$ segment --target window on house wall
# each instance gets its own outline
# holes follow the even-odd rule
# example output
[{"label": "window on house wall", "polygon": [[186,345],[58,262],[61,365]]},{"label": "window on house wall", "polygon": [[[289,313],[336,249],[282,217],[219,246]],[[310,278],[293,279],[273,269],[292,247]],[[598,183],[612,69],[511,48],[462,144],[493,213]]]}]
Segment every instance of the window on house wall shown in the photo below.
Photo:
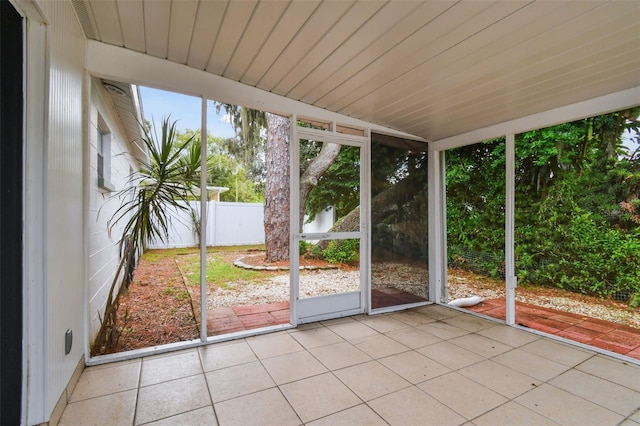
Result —
[{"label": "window on house wall", "polygon": [[102,117],[99,116],[97,130],[97,141],[96,145],[97,149],[97,166],[98,186],[103,189],[114,192],[115,188],[111,182],[111,134]]}]

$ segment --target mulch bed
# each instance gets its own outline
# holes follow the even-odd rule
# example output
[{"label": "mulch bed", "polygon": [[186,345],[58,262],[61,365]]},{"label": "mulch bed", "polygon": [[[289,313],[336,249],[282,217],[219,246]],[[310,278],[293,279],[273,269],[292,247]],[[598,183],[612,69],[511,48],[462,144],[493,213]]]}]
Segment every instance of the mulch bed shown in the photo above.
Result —
[{"label": "mulch bed", "polygon": [[[116,346],[101,354],[132,350],[199,338],[199,331],[186,288],[180,271],[173,257],[165,257],[152,262],[142,260],[136,269],[133,282],[121,298],[118,313],[118,326],[123,330]],[[199,300],[193,302],[199,304]]]}]

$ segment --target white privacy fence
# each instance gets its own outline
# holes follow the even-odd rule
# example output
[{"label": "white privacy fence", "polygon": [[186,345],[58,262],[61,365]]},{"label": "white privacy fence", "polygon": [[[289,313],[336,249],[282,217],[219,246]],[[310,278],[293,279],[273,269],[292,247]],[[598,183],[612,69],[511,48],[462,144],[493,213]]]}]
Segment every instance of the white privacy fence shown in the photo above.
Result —
[{"label": "white privacy fence", "polygon": [[[207,205],[207,246],[222,246],[260,244],[265,243],[264,220],[264,205],[260,203],[244,203],[209,201]],[[190,247],[197,246],[199,243],[194,222],[188,211],[173,210],[168,213],[171,218],[168,241],[163,242],[156,239],[148,242],[147,247],[151,249]],[[334,222],[333,208],[319,214],[313,222],[304,226],[304,232],[325,232],[330,229]],[[196,217],[200,217],[200,203],[194,200],[190,205],[195,211]]]}]

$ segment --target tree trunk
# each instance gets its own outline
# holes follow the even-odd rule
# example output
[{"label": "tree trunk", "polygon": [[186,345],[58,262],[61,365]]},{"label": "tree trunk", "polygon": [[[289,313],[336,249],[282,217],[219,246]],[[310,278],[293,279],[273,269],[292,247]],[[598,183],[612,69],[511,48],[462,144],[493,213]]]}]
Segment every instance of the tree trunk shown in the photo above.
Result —
[{"label": "tree trunk", "polygon": [[308,166],[300,179],[300,207],[299,230],[302,231],[306,203],[312,189],[317,185],[319,180],[322,176],[329,168],[337,158],[340,152],[341,146],[340,144],[324,142],[319,153]]},{"label": "tree trunk", "polygon": [[266,169],[264,220],[266,253],[266,261],[271,262],[289,260],[289,215],[290,209],[289,182],[290,178],[289,161],[289,148],[290,126],[289,119],[270,113],[266,113],[268,132],[266,151],[265,157]]},{"label": "tree trunk", "polygon": [[[411,179],[404,179],[395,185],[384,190],[373,197],[371,201],[371,226],[380,223],[387,217],[398,210],[398,208],[414,197],[421,191],[426,191],[424,185]],[[360,208],[358,206],[338,221],[331,230],[331,232],[356,232],[360,230]],[[319,249],[326,249],[330,241],[324,240],[318,243]]]}]

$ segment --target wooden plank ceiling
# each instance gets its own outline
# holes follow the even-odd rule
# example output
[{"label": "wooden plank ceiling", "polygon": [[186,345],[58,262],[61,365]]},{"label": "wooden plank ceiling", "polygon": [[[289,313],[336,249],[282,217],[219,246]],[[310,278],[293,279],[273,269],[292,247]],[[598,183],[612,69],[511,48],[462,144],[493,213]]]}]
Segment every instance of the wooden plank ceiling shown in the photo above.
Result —
[{"label": "wooden plank ceiling", "polygon": [[307,1],[117,0],[74,0],[78,15],[89,38],[163,58],[306,103],[429,139],[435,140],[640,85],[640,1],[429,1]]}]

